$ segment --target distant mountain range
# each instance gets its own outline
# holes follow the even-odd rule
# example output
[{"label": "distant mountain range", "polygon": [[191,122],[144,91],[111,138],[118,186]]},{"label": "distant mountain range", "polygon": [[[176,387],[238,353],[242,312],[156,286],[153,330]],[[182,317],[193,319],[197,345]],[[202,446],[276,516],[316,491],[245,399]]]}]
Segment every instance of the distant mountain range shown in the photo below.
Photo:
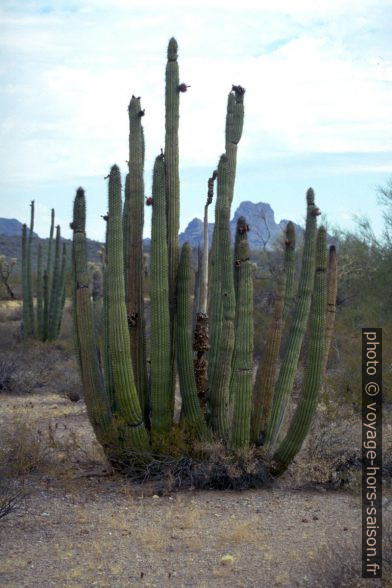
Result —
[{"label": "distant mountain range", "polygon": [[[288,223],[285,219],[275,223],[274,212],[268,203],[253,203],[249,201],[244,201],[237,208],[231,221],[231,233],[233,242],[237,220],[241,215],[245,218],[251,229],[248,236],[251,249],[258,250],[265,248],[272,249]],[[18,261],[17,266],[19,270],[21,254],[21,243],[22,223],[15,219],[0,218],[0,255],[6,255],[7,258],[16,257]],[[187,240],[194,249],[203,244],[203,222],[195,217],[188,225],[184,232],[179,234],[179,241],[181,245]],[[87,239],[88,247],[88,256],[91,261],[98,261],[101,243]],[[211,245],[214,223],[209,223],[209,242]],[[145,250],[149,253],[151,241],[147,237],[144,241]],[[35,259],[38,240],[33,239],[33,256]],[[303,229],[296,224],[297,233],[302,235]],[[48,239],[41,239],[45,251]],[[213,205],[211,206],[211,219],[214,215]],[[71,240],[65,239],[69,244],[69,252]],[[33,237],[39,237],[35,232]]]},{"label": "distant mountain range", "polygon": [[[22,232],[22,223],[16,219],[0,218],[0,235],[13,236],[17,236],[15,235],[21,236]],[[33,232],[33,236],[37,237],[39,236]]]},{"label": "distant mountain range", "polygon": [[[249,225],[251,230],[248,234],[248,238],[251,249],[258,250],[266,248],[271,250],[275,244],[277,239],[281,236],[289,220],[283,219],[277,224],[274,217],[274,211],[268,203],[253,203],[249,201],[243,201],[236,210],[230,224],[231,230],[232,242],[234,242],[234,238],[238,217],[244,217]],[[179,240],[181,245],[188,241],[193,248],[203,244],[203,223],[199,218],[194,218],[188,225],[184,232],[179,234]],[[214,223],[209,223],[209,242],[211,245]],[[297,231],[302,234],[303,230],[299,225],[295,225]],[[210,215],[213,216],[213,209]]]}]

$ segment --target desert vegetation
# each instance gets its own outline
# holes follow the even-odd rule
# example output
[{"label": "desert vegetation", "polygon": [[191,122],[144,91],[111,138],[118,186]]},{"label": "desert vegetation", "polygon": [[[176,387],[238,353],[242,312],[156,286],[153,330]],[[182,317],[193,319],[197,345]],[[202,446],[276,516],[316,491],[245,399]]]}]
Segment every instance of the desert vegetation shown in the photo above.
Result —
[{"label": "desert vegetation", "polygon": [[[32,267],[34,207],[32,202],[30,230],[24,225],[22,237],[21,300],[0,301],[0,528],[2,560],[0,575],[3,586],[36,585],[46,577],[49,585],[242,586],[366,586],[360,578],[361,489],[360,350],[362,325],[383,326],[387,348],[391,318],[389,299],[392,252],[392,187],[380,190],[385,213],[385,233],[378,239],[364,220],[353,234],[316,226],[319,212],[311,187],[306,194],[307,216],[302,244],[297,246],[293,223],[289,223],[274,250],[250,251],[247,235],[252,228],[245,217],[238,220],[234,248],[230,241],[229,221],[235,181],[237,153],[242,132],[245,90],[237,84],[229,91],[226,116],[225,151],[207,184],[205,227],[216,181],[215,222],[212,244],[205,239],[196,281],[191,247],[178,245],[180,193],[178,135],[179,99],[189,89],[179,78],[176,40],[169,40],[166,71],[166,131],[164,151],[154,161],[152,195],[145,199],[143,109],[134,95],[129,104],[129,166],[122,203],[121,172],[114,164],[108,176],[108,205],[106,241],[98,259],[89,257],[86,238],[86,203],[83,187],[76,191],[73,216],[72,273],[66,290],[67,258],[57,231],[52,269],[53,215],[45,271],[42,248],[38,246],[36,276]],[[386,391],[383,447],[385,492],[384,585],[391,581],[390,487],[392,471],[392,399]],[[151,251],[147,281],[142,241],[145,204],[152,207]],[[385,383],[390,382],[390,366],[386,361]]]}]

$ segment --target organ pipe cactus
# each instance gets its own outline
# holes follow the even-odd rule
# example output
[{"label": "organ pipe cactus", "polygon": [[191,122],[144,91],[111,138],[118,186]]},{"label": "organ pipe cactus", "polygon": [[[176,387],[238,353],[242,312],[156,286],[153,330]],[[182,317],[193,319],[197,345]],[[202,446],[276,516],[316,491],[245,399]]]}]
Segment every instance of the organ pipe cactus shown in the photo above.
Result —
[{"label": "organ pipe cactus", "polygon": [[[235,330],[235,340],[230,387],[230,395],[233,406],[233,420],[231,428],[230,445],[234,448],[249,446],[252,400],[253,360],[253,279],[249,247],[245,231],[237,241],[237,246],[235,250],[234,271],[236,275],[237,292],[236,303]],[[240,228],[245,225],[238,223]]]},{"label": "organ pipe cactus", "polygon": [[309,430],[317,405],[317,400],[322,381],[325,342],[326,306],[326,232],[323,226],[319,228],[317,239],[315,274],[315,280],[310,319],[310,335],[307,362],[300,398],[292,419],[286,436],[273,455],[272,469],[273,475],[281,475],[297,454]]},{"label": "organ pipe cactus", "polygon": [[147,389],[147,375],[145,329],[143,287],[143,235],[144,213],[144,181],[143,177],[144,165],[144,141],[143,128],[141,123],[144,112],[141,108],[140,98],[132,96],[128,109],[129,119],[129,158],[128,162],[129,170],[126,180],[125,198],[123,219],[124,235],[126,301],[132,359],[134,368],[135,382],[143,413],[147,419],[149,412]]},{"label": "organ pipe cactus", "polygon": [[301,348],[305,333],[310,306],[314,282],[315,253],[317,217],[320,213],[314,202],[314,192],[310,187],[307,193],[307,215],[302,265],[297,298],[293,311],[291,326],[281,367],[275,389],[271,415],[266,434],[266,443],[271,446],[275,443],[280,432],[291,396]]},{"label": "organ pipe cactus", "polygon": [[154,201],[152,218],[151,239],[151,371],[150,375],[151,381],[151,408],[152,430],[159,433],[170,430],[172,423],[172,385],[169,302],[169,272],[166,219],[165,166],[163,154],[156,158],[153,173],[153,197]]},{"label": "organ pipe cactus", "polygon": [[[318,210],[311,187],[307,193],[307,214],[303,258],[297,293],[294,298],[295,234],[292,222],[286,226],[284,270],[279,277],[275,305],[264,354],[264,365],[257,371],[255,391],[253,387],[253,278],[247,234],[249,227],[245,218],[238,220],[234,256],[231,248],[230,211],[234,190],[238,144],[242,135],[244,88],[233,85],[227,103],[225,152],[220,158],[217,170],[210,179],[206,210],[212,199],[213,181],[218,179],[213,240],[207,273],[208,238],[205,234],[201,275],[201,295],[198,315],[205,318],[210,329],[210,341],[208,379],[204,364],[206,399],[201,397],[192,357],[191,268],[191,248],[185,243],[178,266],[178,222],[179,200],[178,161],[178,119],[179,85],[176,41],[170,39],[166,77],[166,128],[165,151],[155,159],[153,172],[150,283],[151,316],[150,359],[145,394],[138,387],[137,369],[142,357],[133,349],[130,313],[139,299],[138,319],[143,323],[141,248],[144,144],[140,121],[140,99],[133,97],[130,104],[130,154],[123,217],[121,213],[121,176],[117,166],[112,166],[109,178],[109,211],[107,219],[107,253],[103,273],[104,291],[103,300],[104,362],[100,360],[88,283],[85,226],[85,202],[83,189],[78,189],[75,199],[73,229],[74,313],[78,354],[88,412],[97,436],[114,464],[132,461],[136,454],[148,460],[151,447],[163,447],[162,440],[170,440],[174,424],[173,401],[173,357],[177,363],[182,406],[179,426],[187,432],[186,440],[219,440],[234,452],[256,443],[265,446],[265,455],[270,459],[269,472],[278,476],[286,469],[300,449],[315,411],[322,377],[325,345],[326,283],[325,260],[326,254],[325,229],[317,230]],[[306,330],[309,334],[307,366],[300,399],[292,420],[285,429],[287,412]],[[283,324],[290,321],[290,328],[281,352]],[[195,352],[208,353],[208,337],[202,350],[194,343]],[[131,296],[132,282],[140,284],[137,296]]]},{"label": "organ pipe cactus", "polygon": [[190,429],[199,439],[205,436],[207,429],[202,410],[198,398],[198,392],[194,375],[192,349],[191,327],[192,325],[191,316],[190,295],[189,297],[191,277],[191,250],[189,243],[185,243],[182,248],[178,275],[177,296],[177,326],[176,330],[177,338],[177,356],[179,379],[183,405],[182,416],[184,423],[186,429]]},{"label": "organ pipe cactus", "polygon": [[22,233],[22,273],[23,309],[22,320],[25,337],[35,337],[42,341],[47,341],[55,340],[59,334],[65,300],[65,282],[67,258],[65,243],[61,248],[60,226],[56,227],[55,259],[52,264],[52,242],[54,226],[54,211],[52,209],[50,235],[48,244],[47,263],[45,270],[43,270],[43,252],[42,243],[38,244],[36,279],[36,305],[34,309],[32,281],[32,253],[34,218],[34,201],[31,201],[31,215],[29,233],[27,233],[27,226],[23,224]]},{"label": "organ pipe cactus", "polygon": [[179,101],[180,91],[184,91],[184,86],[180,87],[178,60],[178,45],[175,38],[171,38],[168,45],[167,56],[165,98],[165,171],[166,193],[166,215],[167,229],[169,296],[171,352],[171,376],[172,398],[172,413],[174,409],[175,375],[175,348],[176,338],[175,334],[176,280],[179,256],[178,234],[179,230],[180,204],[179,159]]}]

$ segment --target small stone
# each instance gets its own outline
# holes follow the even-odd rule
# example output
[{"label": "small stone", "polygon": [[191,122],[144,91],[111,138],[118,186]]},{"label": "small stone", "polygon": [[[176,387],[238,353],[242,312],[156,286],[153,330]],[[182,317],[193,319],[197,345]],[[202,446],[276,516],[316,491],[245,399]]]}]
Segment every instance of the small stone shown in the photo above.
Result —
[{"label": "small stone", "polygon": [[225,566],[230,565],[232,565],[234,561],[234,557],[231,555],[227,554],[223,556],[222,557],[220,563]]}]

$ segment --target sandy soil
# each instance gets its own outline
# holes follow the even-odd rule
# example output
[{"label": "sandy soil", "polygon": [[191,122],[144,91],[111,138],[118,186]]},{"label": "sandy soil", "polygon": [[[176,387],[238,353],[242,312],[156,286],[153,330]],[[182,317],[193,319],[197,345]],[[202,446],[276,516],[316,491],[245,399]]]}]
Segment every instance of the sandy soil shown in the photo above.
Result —
[{"label": "sandy soil", "polygon": [[[124,478],[105,472],[105,462],[93,438],[83,402],[73,403],[56,395],[33,394],[29,398],[5,396],[1,399],[1,422],[10,424],[15,445],[14,466],[27,469],[30,463],[32,472],[22,476],[28,495],[18,510],[0,520],[0,585],[5,587],[66,586],[80,587],[165,586],[236,586],[253,587],[276,586],[333,586],[328,567],[335,567],[337,575],[346,558],[359,554],[361,518],[359,498],[347,492],[332,492],[291,489],[284,480],[272,489],[241,492],[191,491],[160,497],[151,494],[148,487],[136,487]],[[31,447],[26,457],[20,448]]]}]

